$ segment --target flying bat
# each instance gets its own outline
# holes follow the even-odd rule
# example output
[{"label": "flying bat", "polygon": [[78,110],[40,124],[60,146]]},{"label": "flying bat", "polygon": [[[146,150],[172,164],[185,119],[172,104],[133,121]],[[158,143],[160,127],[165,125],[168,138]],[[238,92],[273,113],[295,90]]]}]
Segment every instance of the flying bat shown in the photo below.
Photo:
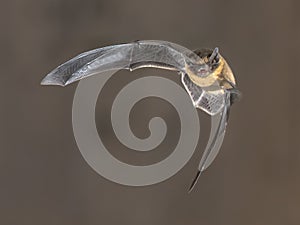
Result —
[{"label": "flying bat", "polygon": [[212,49],[199,49],[192,51],[180,45],[165,41],[146,41],[137,41],[130,43],[108,46],[89,51],[81,54],[62,64],[47,75],[41,82],[42,85],[54,85],[65,86],[82,79],[102,72],[122,69],[126,69],[131,71],[142,68],[156,68],[174,71],[178,72],[181,76],[181,80],[183,85],[190,97],[194,106],[202,110],[212,116],[219,115],[220,117],[213,136],[210,140],[204,152],[199,165],[197,174],[190,187],[189,192],[193,189],[200,175],[211,163],[218,152],[221,144],[223,140],[228,119],[230,106],[239,99],[241,95],[236,86],[236,81],[231,69],[224,58],[220,54],[218,48]]}]

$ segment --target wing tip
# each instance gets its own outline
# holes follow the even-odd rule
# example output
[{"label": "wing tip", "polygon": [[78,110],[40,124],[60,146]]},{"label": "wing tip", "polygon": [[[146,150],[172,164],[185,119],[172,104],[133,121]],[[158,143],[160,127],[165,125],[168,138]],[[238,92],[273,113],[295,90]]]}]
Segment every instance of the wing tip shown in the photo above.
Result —
[{"label": "wing tip", "polygon": [[56,79],[54,79],[50,76],[46,76],[41,82],[40,85],[45,86],[54,85],[58,86],[62,86],[63,87],[67,85],[66,83],[61,82]]},{"label": "wing tip", "polygon": [[202,172],[201,170],[198,170],[196,175],[189,188],[188,193],[191,193],[194,188],[195,187],[198,180]]}]

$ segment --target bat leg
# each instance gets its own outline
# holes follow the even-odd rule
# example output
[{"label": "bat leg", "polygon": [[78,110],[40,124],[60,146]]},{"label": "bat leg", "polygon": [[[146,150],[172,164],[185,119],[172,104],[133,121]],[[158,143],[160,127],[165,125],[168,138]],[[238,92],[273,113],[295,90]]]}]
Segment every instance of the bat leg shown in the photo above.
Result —
[{"label": "bat leg", "polygon": [[240,101],[241,97],[242,99],[242,95],[241,93],[238,89],[234,88],[226,90],[230,93],[230,105],[234,104],[236,102]]}]

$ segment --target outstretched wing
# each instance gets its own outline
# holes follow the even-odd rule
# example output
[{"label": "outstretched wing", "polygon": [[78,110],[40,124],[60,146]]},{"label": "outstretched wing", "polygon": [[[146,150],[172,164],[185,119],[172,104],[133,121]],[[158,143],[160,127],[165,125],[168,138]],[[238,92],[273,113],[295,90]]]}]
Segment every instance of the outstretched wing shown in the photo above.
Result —
[{"label": "outstretched wing", "polygon": [[186,63],[201,62],[201,59],[193,52],[179,45],[164,41],[137,41],[132,43],[109,46],[97,49],[83,53],[68,61],[56,68],[45,77],[41,83],[43,85],[57,85],[64,86],[89,76],[102,72],[111,70],[128,69],[132,70],[144,67],[152,67],[185,72],[185,67]]}]

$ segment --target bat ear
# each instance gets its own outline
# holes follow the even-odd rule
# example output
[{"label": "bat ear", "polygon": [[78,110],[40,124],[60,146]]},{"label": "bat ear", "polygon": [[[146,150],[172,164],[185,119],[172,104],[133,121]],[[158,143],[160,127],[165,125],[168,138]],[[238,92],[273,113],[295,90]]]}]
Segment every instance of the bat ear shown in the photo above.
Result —
[{"label": "bat ear", "polygon": [[219,60],[219,48],[217,47],[216,46],[212,53],[209,59],[209,62],[212,63],[213,63],[214,59],[217,63]]},{"label": "bat ear", "polygon": [[217,54],[215,55],[219,54],[219,48],[217,47],[215,47],[213,53]]}]

